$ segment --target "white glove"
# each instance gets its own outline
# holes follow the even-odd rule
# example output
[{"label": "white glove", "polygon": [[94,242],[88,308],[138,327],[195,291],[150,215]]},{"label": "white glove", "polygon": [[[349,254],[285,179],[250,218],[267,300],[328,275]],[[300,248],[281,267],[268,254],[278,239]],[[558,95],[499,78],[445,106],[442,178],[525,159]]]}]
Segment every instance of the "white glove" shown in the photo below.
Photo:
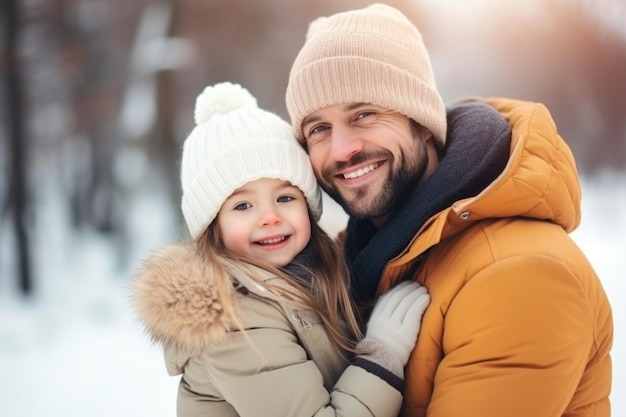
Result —
[{"label": "white glove", "polygon": [[426,288],[415,282],[404,281],[390,290],[379,299],[374,307],[367,326],[366,336],[359,346],[368,352],[364,356],[386,368],[393,373],[403,375],[403,370],[416,343],[423,314],[430,302],[430,297]]}]

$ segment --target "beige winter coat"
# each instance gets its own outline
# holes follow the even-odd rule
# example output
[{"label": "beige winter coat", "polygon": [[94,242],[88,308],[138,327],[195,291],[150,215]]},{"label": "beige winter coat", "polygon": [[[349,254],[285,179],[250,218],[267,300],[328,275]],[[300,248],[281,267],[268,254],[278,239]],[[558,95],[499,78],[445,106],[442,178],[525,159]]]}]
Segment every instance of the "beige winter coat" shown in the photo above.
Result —
[{"label": "beige winter coat", "polygon": [[[351,365],[332,347],[328,336],[317,315],[302,305],[284,300],[240,272],[231,271],[235,289],[232,299],[220,299],[204,262],[190,247],[180,245],[166,248],[148,260],[133,280],[133,299],[137,314],[154,340],[163,344],[167,369],[170,375],[182,375],[178,393],[177,412],[180,417],[236,416],[273,417],[304,416],[397,416],[402,400],[400,392],[376,376],[355,365]],[[225,302],[234,305],[244,332],[239,331],[236,325],[226,321],[222,314]],[[265,272],[266,281],[280,279]]]}]

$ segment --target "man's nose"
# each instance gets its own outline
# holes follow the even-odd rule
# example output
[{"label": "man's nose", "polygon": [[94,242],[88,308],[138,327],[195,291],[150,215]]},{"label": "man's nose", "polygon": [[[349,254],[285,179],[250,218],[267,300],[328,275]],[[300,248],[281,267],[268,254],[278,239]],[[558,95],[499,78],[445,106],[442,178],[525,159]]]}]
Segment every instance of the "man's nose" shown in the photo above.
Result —
[{"label": "man's nose", "polygon": [[352,127],[345,125],[335,125],[332,130],[331,155],[335,161],[348,161],[353,156],[363,150],[364,146],[364,141],[358,132]]}]

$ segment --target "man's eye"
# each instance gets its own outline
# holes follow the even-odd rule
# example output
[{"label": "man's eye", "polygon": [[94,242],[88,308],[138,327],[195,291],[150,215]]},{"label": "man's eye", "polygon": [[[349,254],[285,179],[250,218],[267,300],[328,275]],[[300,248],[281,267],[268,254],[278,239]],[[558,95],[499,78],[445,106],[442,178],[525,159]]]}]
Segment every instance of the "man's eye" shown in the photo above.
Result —
[{"label": "man's eye", "polygon": [[356,115],[355,119],[362,119],[373,114],[375,114],[375,112],[371,111],[362,111],[364,112],[360,112]]},{"label": "man's eye", "polygon": [[294,200],[296,199],[292,196],[288,195],[283,195],[285,196],[280,196],[277,200],[277,202],[282,203],[289,202]]},{"label": "man's eye", "polygon": [[328,129],[328,127],[324,125],[319,125],[315,126],[309,130],[309,135],[313,135],[314,134],[319,133]]},{"label": "man's eye", "polygon": [[251,206],[251,204],[247,203],[238,203],[234,208],[234,210],[237,210],[242,211],[250,208]]}]

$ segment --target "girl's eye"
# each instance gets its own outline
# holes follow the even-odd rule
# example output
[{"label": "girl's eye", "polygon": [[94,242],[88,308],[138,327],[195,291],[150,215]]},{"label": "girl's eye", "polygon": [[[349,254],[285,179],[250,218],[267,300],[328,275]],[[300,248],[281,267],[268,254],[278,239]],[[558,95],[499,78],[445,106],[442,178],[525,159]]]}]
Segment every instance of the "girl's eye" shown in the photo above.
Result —
[{"label": "girl's eye", "polygon": [[245,203],[240,203],[235,206],[234,209],[235,210],[242,211],[250,208],[251,206],[251,204],[247,203],[243,202]]},{"label": "girl's eye", "polygon": [[289,202],[294,200],[296,199],[292,196],[288,195],[286,195],[278,197],[277,202],[282,203]]}]

